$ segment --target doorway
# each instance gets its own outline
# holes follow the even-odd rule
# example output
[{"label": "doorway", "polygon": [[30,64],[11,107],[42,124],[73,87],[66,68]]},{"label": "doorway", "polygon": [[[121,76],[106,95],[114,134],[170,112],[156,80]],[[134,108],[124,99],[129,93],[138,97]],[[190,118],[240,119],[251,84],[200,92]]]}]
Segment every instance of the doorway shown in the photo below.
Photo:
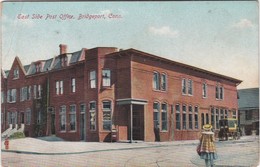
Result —
[{"label": "doorway", "polygon": [[51,134],[54,135],[55,133],[55,113],[52,113],[51,116]]},{"label": "doorway", "polygon": [[80,116],[80,140],[85,140],[85,113],[81,113]]},{"label": "doorway", "polygon": [[133,140],[144,140],[144,106],[142,105],[134,105],[133,110]]}]

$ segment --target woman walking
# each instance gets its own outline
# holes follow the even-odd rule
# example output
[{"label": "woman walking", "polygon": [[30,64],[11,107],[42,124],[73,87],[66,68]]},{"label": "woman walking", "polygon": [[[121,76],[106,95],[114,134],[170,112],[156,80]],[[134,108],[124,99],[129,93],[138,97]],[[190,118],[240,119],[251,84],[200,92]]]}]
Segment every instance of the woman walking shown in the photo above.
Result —
[{"label": "woman walking", "polygon": [[201,135],[200,140],[199,150],[200,152],[200,158],[205,160],[206,167],[213,167],[214,165],[213,159],[214,160],[216,160],[218,158],[216,152],[216,150],[214,142],[214,134],[211,130],[213,125],[207,124],[203,126],[203,130],[204,130]]}]

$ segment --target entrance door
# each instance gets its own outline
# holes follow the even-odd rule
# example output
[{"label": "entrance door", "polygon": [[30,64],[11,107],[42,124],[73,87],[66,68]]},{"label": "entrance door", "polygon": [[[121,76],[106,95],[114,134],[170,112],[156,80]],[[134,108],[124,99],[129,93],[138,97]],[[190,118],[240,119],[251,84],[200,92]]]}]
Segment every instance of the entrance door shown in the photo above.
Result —
[{"label": "entrance door", "polygon": [[52,113],[51,116],[51,134],[55,134],[55,113]]},{"label": "entrance door", "polygon": [[85,115],[86,114],[82,113],[80,115],[80,140],[85,140]]},{"label": "entrance door", "polygon": [[133,140],[144,140],[144,115],[143,106],[134,106],[133,109]]}]

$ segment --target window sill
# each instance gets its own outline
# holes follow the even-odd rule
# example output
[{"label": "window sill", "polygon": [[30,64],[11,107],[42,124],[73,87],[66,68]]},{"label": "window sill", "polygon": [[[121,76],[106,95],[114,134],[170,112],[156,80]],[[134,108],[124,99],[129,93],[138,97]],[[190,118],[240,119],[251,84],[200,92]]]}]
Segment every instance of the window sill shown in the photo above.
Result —
[{"label": "window sill", "polygon": [[16,80],[20,78],[18,76],[17,78],[13,78],[13,80]]},{"label": "window sill", "polygon": [[76,133],[78,131],[74,130],[70,130],[72,131],[69,131],[69,133]]},{"label": "window sill", "polygon": [[64,131],[60,131],[60,133],[66,133],[66,130],[62,130]]},{"label": "window sill", "polygon": [[163,130],[159,132],[165,133],[169,132],[167,131],[169,130]]},{"label": "window sill", "polygon": [[11,104],[13,103],[16,103],[16,101],[12,102],[7,102]]}]

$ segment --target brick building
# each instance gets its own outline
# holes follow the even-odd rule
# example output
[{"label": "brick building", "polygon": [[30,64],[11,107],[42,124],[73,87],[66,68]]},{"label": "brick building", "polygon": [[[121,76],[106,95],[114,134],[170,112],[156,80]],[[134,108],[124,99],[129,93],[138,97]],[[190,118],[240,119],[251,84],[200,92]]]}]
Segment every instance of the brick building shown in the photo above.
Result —
[{"label": "brick building", "polygon": [[117,140],[126,140],[163,141],[197,139],[203,124],[211,123],[216,131],[219,127],[218,120],[227,117],[238,117],[237,87],[242,81],[188,65],[180,63],[133,49],[120,50],[108,47],[99,47],[91,49],[83,49],[77,52],[67,53],[67,45],[60,45],[60,55],[48,60],[39,60],[23,67],[17,56],[14,61],[12,67],[9,71],[2,71],[2,80],[1,84],[2,98],[1,116],[2,120],[2,132],[6,130],[10,125],[17,126],[25,125],[25,132],[27,136],[55,135],[67,140],[104,141],[110,141],[112,129],[116,131]]}]

